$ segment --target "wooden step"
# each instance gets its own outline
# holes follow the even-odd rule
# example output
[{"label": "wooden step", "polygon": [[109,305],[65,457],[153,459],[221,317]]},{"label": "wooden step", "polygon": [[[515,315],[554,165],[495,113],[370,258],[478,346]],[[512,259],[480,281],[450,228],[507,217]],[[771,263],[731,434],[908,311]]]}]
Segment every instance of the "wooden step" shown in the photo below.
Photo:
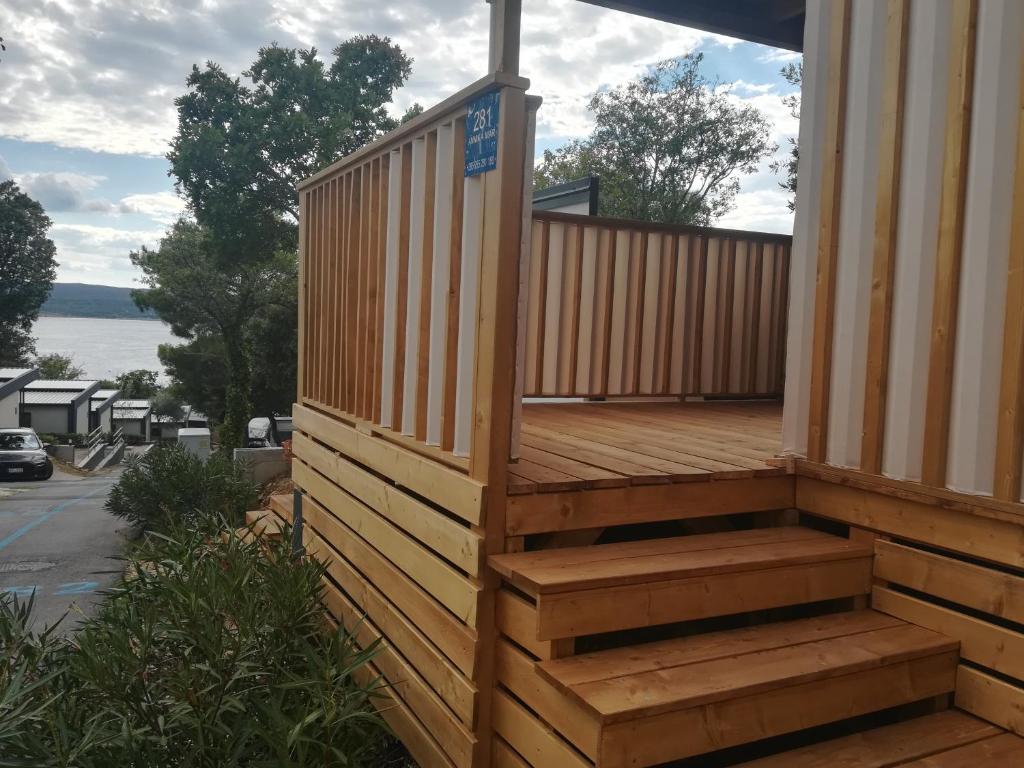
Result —
[{"label": "wooden step", "polygon": [[270,497],[270,509],[281,518],[290,524],[293,522],[293,502],[294,504],[293,494],[277,494]]},{"label": "wooden step", "polygon": [[995,726],[958,710],[949,710],[792,750],[743,764],[736,768],[894,768],[898,766],[905,768],[1006,768],[1010,766],[1024,766],[1024,739],[1004,732]]},{"label": "wooden step", "polygon": [[282,529],[283,525],[279,517],[267,510],[246,511],[245,518],[246,528],[254,535],[258,537],[262,537],[273,540],[280,540],[282,536]]},{"label": "wooden step", "polygon": [[491,556],[489,563],[505,580],[536,599],[538,640],[550,640],[862,595],[870,592],[872,555],[870,546],[798,526],[687,536]]},{"label": "wooden step", "polygon": [[649,766],[751,742],[938,696],[954,690],[958,643],[936,633],[872,611],[859,611],[659,642],[536,663],[537,676],[551,686],[565,705],[578,709],[578,721],[595,724],[575,745],[599,766]]}]

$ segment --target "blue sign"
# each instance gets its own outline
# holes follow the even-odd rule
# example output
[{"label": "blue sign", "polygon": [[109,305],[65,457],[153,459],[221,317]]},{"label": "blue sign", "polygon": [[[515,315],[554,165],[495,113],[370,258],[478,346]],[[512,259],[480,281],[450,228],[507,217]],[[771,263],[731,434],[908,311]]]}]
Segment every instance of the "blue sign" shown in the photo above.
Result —
[{"label": "blue sign", "polygon": [[494,170],[497,164],[498,127],[500,104],[500,94],[496,91],[484,95],[469,104],[466,121],[465,142],[465,176],[468,177]]}]

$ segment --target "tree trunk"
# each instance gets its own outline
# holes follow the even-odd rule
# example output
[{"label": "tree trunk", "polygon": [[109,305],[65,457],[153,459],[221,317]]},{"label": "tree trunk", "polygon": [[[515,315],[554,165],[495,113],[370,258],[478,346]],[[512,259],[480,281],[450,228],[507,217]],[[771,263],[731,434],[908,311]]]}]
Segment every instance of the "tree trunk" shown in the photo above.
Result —
[{"label": "tree trunk", "polygon": [[221,448],[226,451],[245,446],[246,431],[250,414],[249,398],[251,373],[248,360],[240,333],[225,334],[224,342],[227,355],[227,384],[225,396],[225,417],[220,436]]}]

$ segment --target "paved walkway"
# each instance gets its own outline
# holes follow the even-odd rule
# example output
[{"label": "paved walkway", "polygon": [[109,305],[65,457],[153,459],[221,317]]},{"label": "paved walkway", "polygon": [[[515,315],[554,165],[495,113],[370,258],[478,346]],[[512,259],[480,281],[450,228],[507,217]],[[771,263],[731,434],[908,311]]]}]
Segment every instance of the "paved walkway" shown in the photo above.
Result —
[{"label": "paved walkway", "polygon": [[22,596],[35,595],[36,628],[51,624],[67,614],[62,627],[66,630],[74,627],[85,612],[92,610],[98,598],[97,591],[114,583],[122,571],[122,563],[118,558],[123,549],[123,538],[120,533],[126,525],[102,508],[119,471],[91,476],[75,476],[56,469],[51,480],[31,482],[0,482],[0,591],[12,591]]}]

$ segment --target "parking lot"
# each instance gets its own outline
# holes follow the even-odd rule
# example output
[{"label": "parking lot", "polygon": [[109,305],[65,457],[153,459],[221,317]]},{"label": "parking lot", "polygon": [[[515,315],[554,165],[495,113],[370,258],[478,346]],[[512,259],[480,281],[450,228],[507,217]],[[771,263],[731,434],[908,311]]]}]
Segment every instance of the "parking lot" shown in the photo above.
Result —
[{"label": "parking lot", "polygon": [[122,523],[103,509],[108,492],[117,478],[117,471],[101,475],[77,476],[57,470],[49,481],[0,482],[0,590],[13,592],[24,598],[34,594],[36,602],[35,619],[37,628],[54,622],[68,613],[62,628],[71,628],[95,604],[98,591],[114,582],[123,569],[118,558],[123,548]]}]

